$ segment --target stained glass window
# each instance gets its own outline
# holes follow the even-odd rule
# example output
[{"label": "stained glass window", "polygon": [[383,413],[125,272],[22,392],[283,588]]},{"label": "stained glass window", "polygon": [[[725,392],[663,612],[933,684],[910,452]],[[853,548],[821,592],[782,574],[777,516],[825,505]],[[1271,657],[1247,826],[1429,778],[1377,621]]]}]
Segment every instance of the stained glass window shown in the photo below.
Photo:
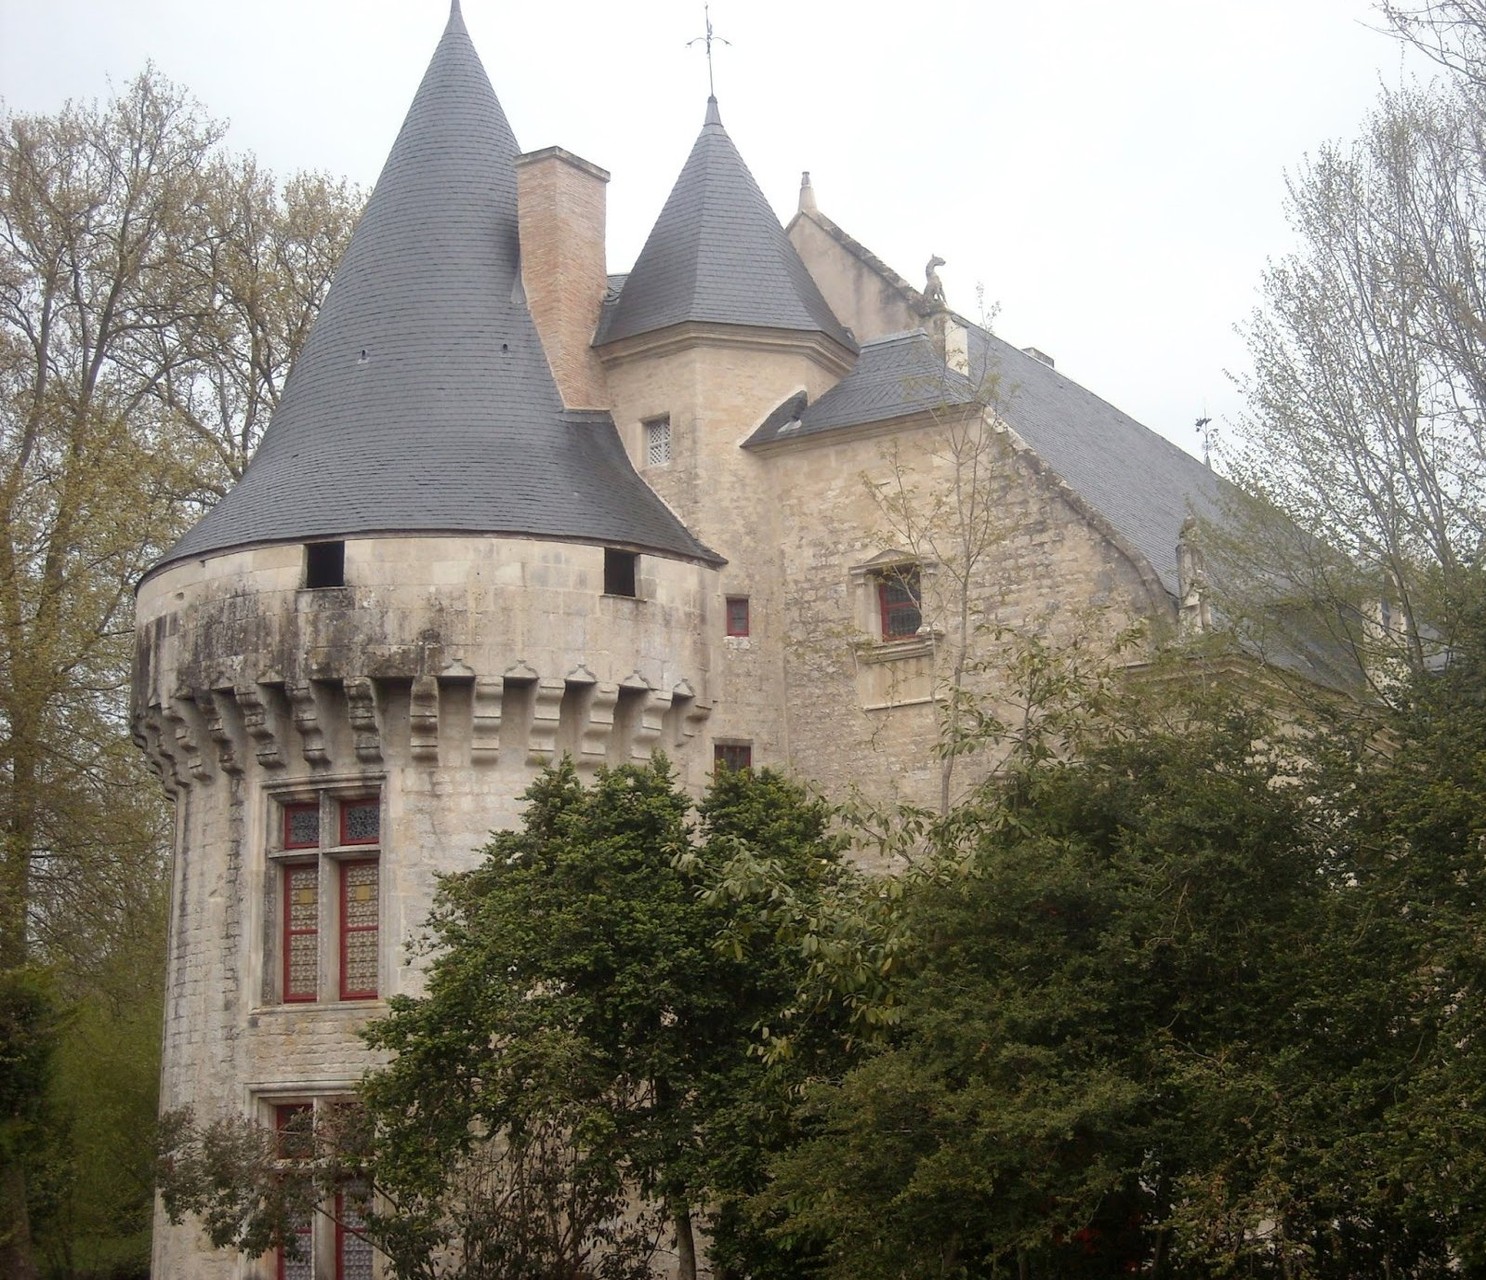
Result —
[{"label": "stained glass window", "polygon": [[371,1243],[359,1232],[364,1223],[362,1208],[365,1193],[362,1188],[354,1186],[336,1196],[336,1280],[373,1280],[373,1249]]},{"label": "stained glass window", "polygon": [[[275,1106],[274,1113],[278,1156],[285,1160],[309,1158],[313,1153],[313,1108],[308,1102]],[[277,1280],[313,1280],[313,1216],[306,1215],[291,1224],[297,1257],[289,1257],[289,1250],[281,1250],[278,1257]]]},{"label": "stained glass window", "polygon": [[316,1000],[318,993],[318,926],[319,910],[318,887],[318,864],[311,863],[285,866],[282,874],[284,893],[283,999],[288,1002]]},{"label": "stained glass window", "polygon": [[379,864],[374,860],[341,863],[341,970],[340,993],[342,999],[374,999],[378,993]]},{"label": "stained glass window", "polygon": [[283,848],[317,848],[320,842],[319,825],[319,802],[288,804],[283,806]]},{"label": "stained glass window", "polygon": [[377,843],[379,839],[380,802],[377,798],[346,801],[341,804],[341,841],[342,845]]}]

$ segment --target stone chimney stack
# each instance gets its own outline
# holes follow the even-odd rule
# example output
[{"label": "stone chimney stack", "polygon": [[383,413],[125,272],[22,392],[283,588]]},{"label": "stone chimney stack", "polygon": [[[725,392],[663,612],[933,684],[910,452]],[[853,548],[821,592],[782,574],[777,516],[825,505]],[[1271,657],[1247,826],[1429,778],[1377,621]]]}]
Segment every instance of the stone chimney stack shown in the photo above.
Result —
[{"label": "stone chimney stack", "polygon": [[516,157],[517,195],[523,289],[563,402],[569,408],[608,408],[608,399],[602,367],[590,347],[607,289],[605,241],[607,171],[557,146]]}]

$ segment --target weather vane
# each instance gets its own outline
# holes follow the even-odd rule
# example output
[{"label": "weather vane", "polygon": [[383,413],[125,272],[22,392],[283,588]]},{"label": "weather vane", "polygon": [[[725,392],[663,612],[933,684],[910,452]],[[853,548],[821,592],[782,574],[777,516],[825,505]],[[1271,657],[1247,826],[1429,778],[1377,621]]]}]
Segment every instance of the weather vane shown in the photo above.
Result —
[{"label": "weather vane", "polygon": [[710,7],[709,3],[704,3],[705,35],[688,41],[687,45],[688,49],[698,43],[704,43],[705,47],[708,68],[709,84],[709,97],[715,97],[715,89],[713,78],[712,46],[714,41],[727,45],[732,43],[725,38],[715,35],[710,19]]},{"label": "weather vane", "polygon": [[1203,462],[1211,470],[1211,443],[1212,433],[1210,429],[1211,420],[1210,416],[1203,416],[1196,419],[1195,426],[1196,431],[1202,441],[1203,449]]}]

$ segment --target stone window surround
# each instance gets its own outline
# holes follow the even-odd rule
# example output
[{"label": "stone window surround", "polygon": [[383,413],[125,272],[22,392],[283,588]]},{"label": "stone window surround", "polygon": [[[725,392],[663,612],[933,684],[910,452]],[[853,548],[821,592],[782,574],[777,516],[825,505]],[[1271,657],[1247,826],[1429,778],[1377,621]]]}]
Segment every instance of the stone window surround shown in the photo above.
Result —
[{"label": "stone window surround", "polygon": [[[344,1216],[343,1193],[338,1193],[325,1212],[314,1214],[309,1224],[309,1275],[339,1277],[366,1272],[349,1272],[347,1264],[357,1261],[370,1262],[371,1274],[377,1274],[374,1249],[342,1224]],[[260,1125],[277,1132],[290,1115],[307,1112],[313,1117],[323,1105],[351,1100],[355,1082],[326,1080],[293,1087],[272,1087],[254,1092],[249,1112]],[[273,1250],[260,1257],[250,1275],[268,1280],[284,1280],[304,1273],[305,1262],[289,1263],[280,1250]],[[361,1258],[348,1257],[348,1246]],[[282,1153],[286,1159],[297,1158],[289,1153]]]},{"label": "stone window surround", "polygon": [[[382,774],[318,778],[264,788],[265,872],[265,958],[263,978],[263,1006],[270,1007],[361,1005],[384,996],[386,963],[384,933],[380,926],[385,917],[384,865],[385,801]],[[347,869],[372,862],[377,866],[379,976],[375,992],[341,995],[347,931],[344,926],[343,881]],[[317,996],[286,1000],[287,971],[285,946],[287,934],[286,883],[291,867],[317,866]],[[341,824],[342,802],[369,799],[381,799],[378,842],[344,842]],[[321,833],[333,833],[334,844],[322,838],[318,846],[286,845],[285,812],[289,806],[319,803]]]},{"label": "stone window surround", "polygon": [[[942,632],[930,622],[928,605],[929,587],[940,568],[935,561],[916,556],[900,549],[890,549],[849,569],[849,596],[854,624],[859,637],[855,645],[859,660],[871,663],[926,656],[932,653]],[[884,637],[879,589],[887,578],[906,569],[916,569],[920,588],[921,625],[916,634],[897,638]]]}]

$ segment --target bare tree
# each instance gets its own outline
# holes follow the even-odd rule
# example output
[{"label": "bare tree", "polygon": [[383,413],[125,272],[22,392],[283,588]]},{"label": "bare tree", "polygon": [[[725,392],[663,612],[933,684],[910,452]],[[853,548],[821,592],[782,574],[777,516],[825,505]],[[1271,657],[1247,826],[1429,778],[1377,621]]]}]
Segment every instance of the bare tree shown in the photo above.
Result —
[{"label": "bare tree", "polygon": [[[1389,659],[1422,671],[1448,646],[1460,600],[1486,553],[1486,452],[1481,412],[1486,403],[1486,207],[1486,145],[1473,95],[1445,87],[1386,94],[1356,143],[1323,147],[1290,181],[1288,211],[1301,247],[1269,267],[1262,284],[1264,304],[1244,327],[1254,371],[1241,382],[1248,408],[1223,462],[1239,485],[1258,500],[1244,514],[1251,542],[1245,586],[1271,618],[1304,613],[1309,625],[1326,624],[1370,672]],[[1230,567],[1243,561],[1229,544]]]},{"label": "bare tree", "polygon": [[[355,214],[346,190],[319,179],[295,180],[281,199],[271,179],[219,150],[222,130],[176,87],[149,71],[104,106],[70,104],[54,117],[0,116],[0,970],[86,953],[88,933],[106,932],[134,886],[161,872],[160,813],[127,742],[122,703],[132,652],[132,588],[141,573],[241,468],[321,296]],[[0,1273],[33,1276],[22,1167],[0,1156]]]}]

